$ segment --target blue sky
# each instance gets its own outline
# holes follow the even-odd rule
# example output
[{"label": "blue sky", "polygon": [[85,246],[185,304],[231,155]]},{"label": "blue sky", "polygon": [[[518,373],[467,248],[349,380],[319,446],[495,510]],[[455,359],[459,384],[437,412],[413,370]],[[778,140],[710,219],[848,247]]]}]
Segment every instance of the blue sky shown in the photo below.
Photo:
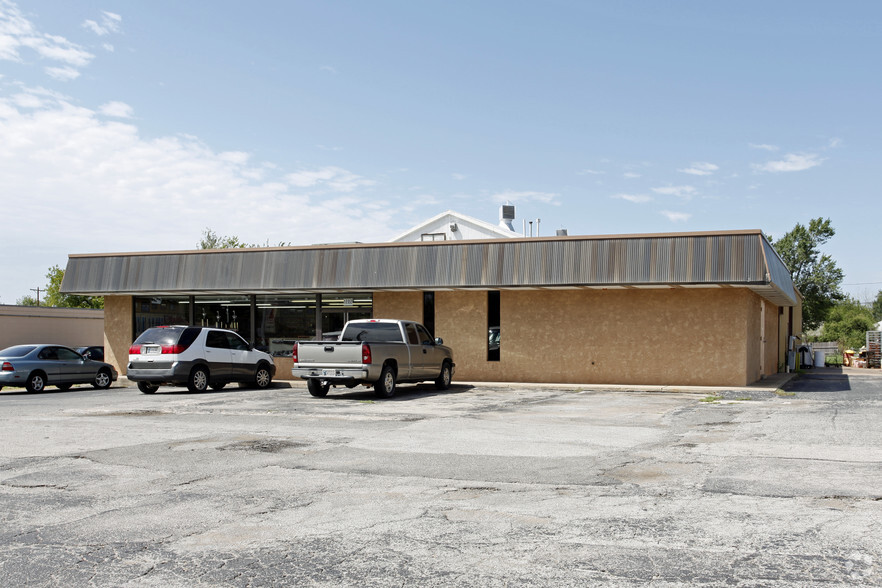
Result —
[{"label": "blue sky", "polygon": [[880,141],[879,70],[882,6],[879,2],[593,2],[589,1],[501,2],[283,1],[239,2],[0,0],[0,191],[4,212],[0,303],[11,304],[45,282],[47,267],[66,264],[68,253],[194,249],[205,227],[249,242],[305,244],[344,241],[385,241],[447,208],[496,223],[501,202],[516,204],[518,220],[541,218],[541,233],[606,234],[759,228],[776,237],[816,216],[829,217],[838,233],[825,248],[846,272],[845,291],[867,300],[882,288],[882,267],[878,254]]}]

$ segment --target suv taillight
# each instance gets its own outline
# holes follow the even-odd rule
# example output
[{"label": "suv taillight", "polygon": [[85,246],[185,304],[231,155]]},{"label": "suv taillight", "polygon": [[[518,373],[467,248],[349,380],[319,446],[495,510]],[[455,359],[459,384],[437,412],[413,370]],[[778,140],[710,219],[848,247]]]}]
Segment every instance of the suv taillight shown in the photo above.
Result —
[{"label": "suv taillight", "polygon": [[372,358],[370,346],[366,343],[362,343],[362,364],[372,364]]},{"label": "suv taillight", "polygon": [[161,354],[180,354],[186,350],[186,346],[178,344],[173,345],[161,345]]},{"label": "suv taillight", "polygon": [[129,354],[140,354],[141,350],[140,346],[138,345],[132,345],[129,350]]},{"label": "suv taillight", "polygon": [[13,365],[9,362],[3,362],[2,367],[2,371],[15,371]]},{"label": "suv taillight", "polygon": [[292,357],[293,363],[298,363],[298,343],[295,342],[292,349]]}]

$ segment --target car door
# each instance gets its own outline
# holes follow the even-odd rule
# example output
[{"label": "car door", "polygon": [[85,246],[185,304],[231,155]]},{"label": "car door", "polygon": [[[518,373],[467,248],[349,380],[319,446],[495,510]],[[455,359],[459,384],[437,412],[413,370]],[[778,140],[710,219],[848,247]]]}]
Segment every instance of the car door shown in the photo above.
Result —
[{"label": "car door", "polygon": [[62,374],[62,367],[61,362],[58,357],[58,347],[54,346],[47,346],[38,353],[39,365],[39,369],[43,370],[46,374],[48,383],[53,384],[67,381]]},{"label": "car door", "polygon": [[422,377],[429,379],[434,379],[440,374],[442,362],[446,356],[437,346],[434,339],[427,329],[421,325],[417,324],[416,327],[419,336],[421,348],[419,355],[422,357],[422,364],[423,368]]},{"label": "car door", "polygon": [[232,375],[232,358],[228,340],[225,332],[217,330],[207,330],[205,342],[205,353],[208,364],[211,379],[229,379]]},{"label": "car door", "polygon": [[410,376],[420,378],[425,376],[426,370],[426,362],[425,355],[422,351],[420,336],[415,323],[406,323],[404,325],[407,338],[407,343],[410,349],[411,369]]},{"label": "car door", "polygon": [[87,361],[79,354],[71,349],[63,347],[57,347],[56,352],[59,364],[59,374],[60,380],[70,383],[87,383],[92,381],[97,371],[96,366]]},{"label": "car door", "polygon": [[237,380],[246,380],[250,378],[254,375],[256,369],[249,344],[237,334],[228,332],[224,334],[226,335],[231,353],[231,369],[232,377]]}]

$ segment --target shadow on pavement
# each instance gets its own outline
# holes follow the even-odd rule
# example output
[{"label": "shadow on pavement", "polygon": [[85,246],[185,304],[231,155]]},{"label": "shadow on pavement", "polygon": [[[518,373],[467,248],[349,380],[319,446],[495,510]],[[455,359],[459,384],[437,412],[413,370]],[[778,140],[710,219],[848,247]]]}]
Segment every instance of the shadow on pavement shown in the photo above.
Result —
[{"label": "shadow on pavement", "polygon": [[[475,386],[454,383],[446,390],[438,390],[433,384],[400,385],[396,387],[395,395],[390,398],[379,398],[375,396],[373,389],[361,387],[352,389],[348,389],[344,387],[332,388],[329,392],[327,398],[343,401],[358,401],[362,402],[367,400],[389,402],[397,402],[415,400],[423,398],[461,394],[472,390]],[[305,389],[304,393],[308,394]]]}]

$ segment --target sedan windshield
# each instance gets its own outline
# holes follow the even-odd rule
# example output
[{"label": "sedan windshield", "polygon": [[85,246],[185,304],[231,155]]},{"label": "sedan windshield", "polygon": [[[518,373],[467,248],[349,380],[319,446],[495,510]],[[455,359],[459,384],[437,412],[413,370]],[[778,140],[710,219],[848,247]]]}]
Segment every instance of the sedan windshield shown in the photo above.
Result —
[{"label": "sedan windshield", "polygon": [[21,345],[5,348],[4,350],[0,351],[0,357],[23,357],[33,351],[37,346]]}]

